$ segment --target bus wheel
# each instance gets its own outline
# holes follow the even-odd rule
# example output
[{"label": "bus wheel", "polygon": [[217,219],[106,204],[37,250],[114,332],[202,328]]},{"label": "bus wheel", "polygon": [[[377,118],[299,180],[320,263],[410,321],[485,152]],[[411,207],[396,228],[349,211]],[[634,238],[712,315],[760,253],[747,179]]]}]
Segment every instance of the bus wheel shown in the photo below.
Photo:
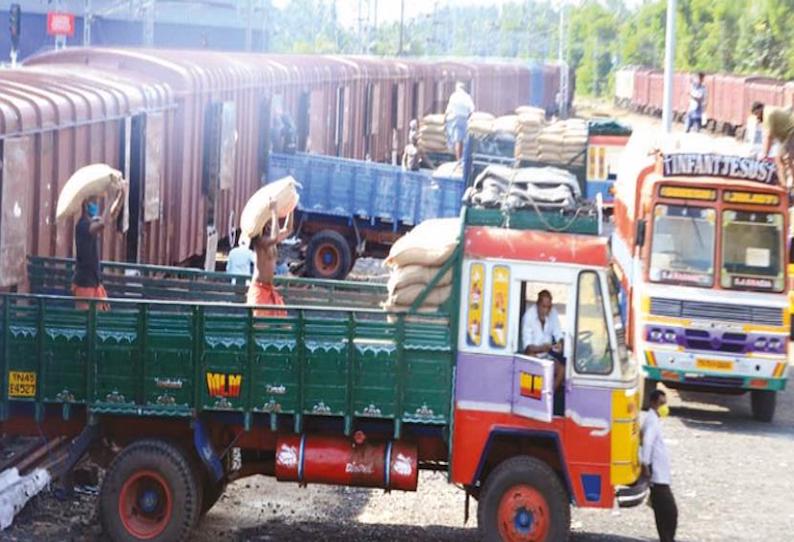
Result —
[{"label": "bus wheel", "polygon": [[346,240],[340,233],[330,230],[324,230],[313,236],[308,244],[306,258],[306,267],[308,275],[315,278],[340,280],[345,278],[351,267],[352,256],[350,247]]},{"label": "bus wheel", "polygon": [[489,542],[557,542],[568,540],[570,525],[570,510],[566,492],[555,472],[541,460],[525,456],[517,456],[504,461],[486,479],[478,504],[478,525],[482,540]]},{"label": "bus wheel", "polygon": [[112,462],[103,482],[100,497],[100,516],[104,530],[114,542],[129,542],[142,540],[159,541],[185,541],[198,520],[201,509],[200,489],[188,460],[178,448],[166,442],[158,440],[141,440],[126,447]]},{"label": "bus wheel", "polygon": [[763,422],[771,422],[774,416],[776,405],[776,392],[763,390],[755,390],[751,392],[751,407],[753,416],[755,420]]}]

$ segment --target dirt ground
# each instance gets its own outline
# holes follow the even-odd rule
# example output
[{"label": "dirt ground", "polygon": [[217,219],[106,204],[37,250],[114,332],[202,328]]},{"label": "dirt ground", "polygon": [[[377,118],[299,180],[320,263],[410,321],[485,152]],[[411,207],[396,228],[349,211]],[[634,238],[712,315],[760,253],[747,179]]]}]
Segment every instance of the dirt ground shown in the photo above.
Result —
[{"label": "dirt ground", "polygon": [[[684,542],[727,541],[790,541],[794,530],[794,391],[791,387],[779,395],[775,422],[766,425],[752,420],[748,396],[736,397],[670,392],[671,417],[664,422],[664,432],[672,458],[673,488],[679,509],[679,540]],[[191,539],[197,542],[250,541],[360,541],[463,542],[476,540],[476,504],[472,501],[470,522],[464,524],[464,493],[448,483],[442,473],[422,473],[417,494],[316,486],[302,489],[293,484],[281,484],[261,476],[234,482],[219,502],[203,520]],[[96,496],[81,494],[64,502],[47,493],[32,500],[9,529],[0,533],[1,541],[59,542],[103,540],[96,516]],[[645,505],[625,510],[572,510],[572,541],[577,542],[622,542],[656,540],[652,511]],[[623,118],[645,130],[658,130],[658,121],[631,115]],[[359,271],[367,276],[376,272],[377,263],[362,261]]]},{"label": "dirt ground", "polygon": [[[672,456],[673,488],[679,509],[679,540],[686,542],[717,541],[789,541],[794,524],[794,388],[779,394],[777,415],[772,425],[752,421],[748,397],[731,397],[671,392],[671,417],[664,422],[664,433]],[[362,541],[463,542],[476,540],[476,504],[472,501],[470,523],[464,524],[464,493],[448,483],[442,473],[422,473],[417,494],[319,486],[303,488],[259,476],[235,482],[200,524],[192,539],[196,542],[269,541]],[[103,540],[96,519],[96,497],[82,494],[63,502],[48,494],[32,500],[8,531],[0,533],[0,540],[40,542]],[[615,542],[655,540],[655,529],[651,509],[644,506],[616,511],[573,509],[571,539],[575,542],[605,541]]]}]

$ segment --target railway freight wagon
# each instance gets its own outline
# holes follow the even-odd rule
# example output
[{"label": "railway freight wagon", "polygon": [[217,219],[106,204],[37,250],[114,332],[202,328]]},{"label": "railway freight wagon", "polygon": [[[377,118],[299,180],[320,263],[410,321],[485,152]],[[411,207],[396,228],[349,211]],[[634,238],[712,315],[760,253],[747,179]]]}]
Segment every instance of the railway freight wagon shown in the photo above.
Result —
[{"label": "railway freight wagon", "polygon": [[[757,101],[769,106],[782,107],[790,107],[794,102],[794,84],[767,77],[752,77],[729,74],[707,74],[704,81],[707,91],[707,98],[704,119],[711,130],[743,137],[745,125],[752,103]],[[656,70],[628,67],[619,69],[616,75],[615,101],[617,105],[650,115],[659,115],[663,108],[663,73]],[[673,113],[677,119],[682,120],[689,107],[689,90],[694,73],[676,72],[673,79]]]},{"label": "railway freight wagon", "polygon": [[[123,171],[133,184],[130,224],[124,235],[104,235],[103,258],[158,264],[186,263],[205,253],[212,238],[224,238],[236,225],[244,202],[265,180],[271,148],[281,134],[270,132],[283,117],[293,120],[296,150],[339,157],[390,161],[406,141],[409,121],[431,112],[442,111],[456,80],[468,82],[478,102],[505,112],[537,99],[553,98],[559,86],[559,68],[541,67],[543,96],[535,96],[530,67],[506,64],[498,67],[482,62],[439,62],[335,56],[279,55],[193,51],[76,48],[42,54],[27,60],[24,69],[9,71],[0,86],[4,89],[1,136],[7,149],[15,143],[5,141],[18,135],[13,123],[24,123],[23,132],[46,124],[48,135],[34,138],[20,155],[43,167],[30,169],[24,199],[4,197],[0,250],[5,261],[20,262],[18,255],[71,256],[71,223],[55,224],[53,209],[60,187],[78,167],[99,160]],[[24,278],[18,270],[3,274],[3,287],[24,287]],[[74,77],[71,90],[58,90],[58,77]],[[10,181],[3,182],[3,192],[12,190]],[[20,201],[18,214],[11,201]]]},{"label": "railway freight wagon", "polygon": [[4,70],[0,83],[0,204],[0,289],[24,288],[26,283],[24,261],[27,254],[66,256],[72,255],[74,223],[72,218],[55,223],[55,209],[59,192],[74,171],[89,163],[104,162],[122,171],[131,184],[128,220],[103,236],[102,253],[108,259],[161,262],[169,258],[167,231],[161,210],[163,202],[173,199],[176,184],[165,182],[167,158],[172,151],[176,101],[170,87],[151,77],[133,77],[120,72],[109,78],[107,73],[86,67],[76,71],[64,65]]}]

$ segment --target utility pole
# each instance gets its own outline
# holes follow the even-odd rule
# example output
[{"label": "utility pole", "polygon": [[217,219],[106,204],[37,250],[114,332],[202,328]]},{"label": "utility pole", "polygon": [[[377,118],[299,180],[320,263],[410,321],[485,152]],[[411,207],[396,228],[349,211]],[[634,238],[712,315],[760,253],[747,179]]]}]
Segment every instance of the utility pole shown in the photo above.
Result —
[{"label": "utility pole", "polygon": [[269,18],[272,11],[272,8],[270,0],[262,0],[262,52],[269,52],[270,46],[270,29]]},{"label": "utility pole", "polygon": [[253,25],[254,5],[253,7],[254,0],[246,0],[246,21],[245,44],[245,49],[247,52],[251,52],[253,47]]},{"label": "utility pole", "polygon": [[567,55],[566,48],[565,20],[564,16],[565,12],[565,4],[560,4],[559,27],[559,37],[558,62],[560,69],[560,87],[558,103],[559,115],[562,119],[567,117],[568,76],[568,65],[566,59]]},{"label": "utility pole", "polygon": [[671,133],[672,129],[672,101],[675,46],[675,21],[677,6],[676,0],[667,0],[666,28],[665,62],[664,69],[664,85],[663,102],[662,123],[666,133]]},{"label": "utility pole", "polygon": [[93,20],[93,16],[92,9],[91,0],[85,0],[84,3],[83,30],[83,46],[87,47],[91,45],[91,28]]},{"label": "utility pole", "polygon": [[400,9],[400,24],[399,37],[398,56],[403,56],[404,32],[404,16],[405,0],[401,0]]},{"label": "utility pole", "polygon": [[154,47],[155,18],[155,0],[143,0],[143,43],[144,47]]}]

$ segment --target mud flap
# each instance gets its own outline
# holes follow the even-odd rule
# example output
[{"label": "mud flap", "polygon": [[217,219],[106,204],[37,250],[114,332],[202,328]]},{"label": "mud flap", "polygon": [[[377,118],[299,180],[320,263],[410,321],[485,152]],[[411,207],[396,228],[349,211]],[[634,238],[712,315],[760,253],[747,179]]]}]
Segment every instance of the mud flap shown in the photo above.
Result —
[{"label": "mud flap", "polygon": [[223,469],[220,459],[214,450],[209,439],[205,428],[200,420],[196,419],[193,424],[193,437],[195,449],[211,476],[214,482],[219,482],[223,476]]}]

